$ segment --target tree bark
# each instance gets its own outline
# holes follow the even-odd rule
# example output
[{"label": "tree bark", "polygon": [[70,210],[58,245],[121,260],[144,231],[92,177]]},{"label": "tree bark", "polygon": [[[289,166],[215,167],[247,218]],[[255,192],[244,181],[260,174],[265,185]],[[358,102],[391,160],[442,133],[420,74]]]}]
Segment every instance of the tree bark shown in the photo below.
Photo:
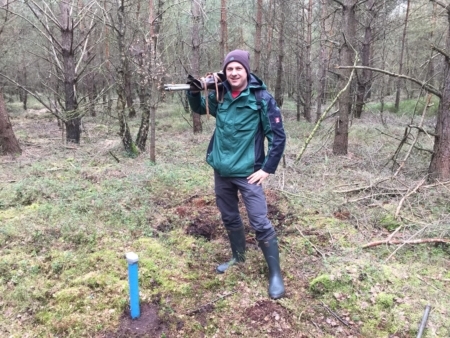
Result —
[{"label": "tree bark", "polygon": [[[433,153],[428,171],[430,179],[430,181],[442,180],[446,180],[450,179],[450,59],[448,55],[443,56],[443,68],[444,78],[442,94],[438,109],[438,113],[435,131],[435,139]],[[450,50],[450,4],[444,7],[442,3],[437,1],[431,0],[445,8],[447,15],[447,24],[446,51]]]},{"label": "tree bark", "polygon": [[120,129],[120,133],[125,151],[130,154],[135,154],[136,150],[133,142],[127,121],[126,110],[127,103],[126,94],[126,83],[128,64],[125,48],[125,32],[126,28],[125,19],[125,0],[121,0],[117,12],[117,25],[116,29],[119,51],[120,62],[118,68],[118,81],[117,85],[118,103],[118,117]]},{"label": "tree bark", "polygon": [[13,155],[22,153],[19,143],[13,131],[12,126],[6,108],[2,92],[0,90],[0,155],[4,155],[9,154]]},{"label": "tree bark", "polygon": [[286,7],[285,9],[286,0],[281,0],[281,7],[279,25],[278,53],[277,64],[277,73],[276,77],[274,98],[277,103],[277,105],[281,108],[283,104],[283,70],[284,50],[285,46],[284,45],[285,18],[285,13]]},{"label": "tree bark", "polygon": [[219,65],[222,65],[226,52],[227,54],[228,46],[228,37],[227,16],[227,1],[225,0],[221,0],[221,9],[220,28],[221,26],[220,33],[220,52]]},{"label": "tree bark", "polygon": [[60,18],[61,44],[62,51],[64,83],[65,105],[64,104],[65,116],[66,138],[67,142],[80,143],[81,129],[81,118],[78,111],[78,105],[76,89],[76,80],[77,78],[75,69],[76,65],[74,46],[74,34],[73,19],[71,16],[71,4],[66,0],[61,0],[59,3],[61,17]]},{"label": "tree bark", "polygon": [[[335,126],[335,134],[333,146],[333,154],[338,155],[346,155],[348,151],[348,140],[349,118],[352,106],[351,85],[342,94],[339,100],[339,113],[336,119]],[[345,0],[344,3],[337,2],[342,4],[344,40],[341,49],[341,64],[348,66],[353,65],[355,56],[354,53],[355,44],[354,43],[356,35],[356,12],[355,14],[357,0]],[[350,76],[351,72],[350,68],[340,72],[340,87],[344,86]]]},{"label": "tree bark", "polygon": [[[375,0],[369,0],[366,4],[366,19],[365,28],[364,39],[362,43],[361,56],[361,60],[362,66],[370,67],[371,54],[373,34],[372,23],[374,18],[376,14],[374,10]],[[357,78],[357,90],[355,106],[355,112],[354,114],[355,118],[361,118],[367,95],[372,82],[372,72],[367,69],[363,69]]]}]

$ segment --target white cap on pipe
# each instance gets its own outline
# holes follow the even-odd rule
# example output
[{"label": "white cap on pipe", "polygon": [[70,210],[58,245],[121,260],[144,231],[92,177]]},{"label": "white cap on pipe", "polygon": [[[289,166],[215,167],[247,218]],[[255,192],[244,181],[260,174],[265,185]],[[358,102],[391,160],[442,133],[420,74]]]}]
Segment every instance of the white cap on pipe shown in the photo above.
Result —
[{"label": "white cap on pipe", "polygon": [[129,252],[125,254],[125,258],[126,258],[128,264],[133,264],[138,262],[138,255],[136,253],[132,252]]}]

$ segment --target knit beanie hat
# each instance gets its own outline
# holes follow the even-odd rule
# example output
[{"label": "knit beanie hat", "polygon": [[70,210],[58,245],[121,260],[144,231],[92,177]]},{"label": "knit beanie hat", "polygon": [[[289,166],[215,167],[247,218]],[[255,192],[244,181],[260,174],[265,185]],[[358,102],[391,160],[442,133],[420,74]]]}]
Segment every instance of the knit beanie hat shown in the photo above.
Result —
[{"label": "knit beanie hat", "polygon": [[228,53],[224,61],[223,66],[223,73],[226,74],[226,69],[227,65],[231,62],[238,62],[243,65],[243,66],[247,72],[247,75],[249,78],[250,74],[250,56],[249,52],[242,50],[237,49]]}]

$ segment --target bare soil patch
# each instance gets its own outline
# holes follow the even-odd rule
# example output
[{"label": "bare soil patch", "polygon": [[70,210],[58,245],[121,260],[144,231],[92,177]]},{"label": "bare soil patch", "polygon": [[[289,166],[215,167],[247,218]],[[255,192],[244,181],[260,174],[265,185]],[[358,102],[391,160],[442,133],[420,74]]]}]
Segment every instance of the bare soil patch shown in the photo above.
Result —
[{"label": "bare soil patch", "polygon": [[119,327],[116,332],[101,333],[99,338],[133,338],[160,337],[167,328],[167,326],[158,314],[159,309],[156,305],[144,303],[140,305],[140,317],[136,319],[131,319],[131,317],[129,309],[125,310],[120,319]]}]

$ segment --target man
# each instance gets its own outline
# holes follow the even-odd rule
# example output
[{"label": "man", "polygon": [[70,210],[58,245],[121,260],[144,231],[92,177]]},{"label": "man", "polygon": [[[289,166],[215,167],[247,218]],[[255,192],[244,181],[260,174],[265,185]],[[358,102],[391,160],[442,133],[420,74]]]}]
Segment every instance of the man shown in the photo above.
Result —
[{"label": "man", "polygon": [[[223,64],[223,71],[226,76],[224,84],[223,102],[217,102],[216,92],[211,92],[206,100],[198,93],[188,92],[188,100],[192,111],[201,114],[206,114],[206,102],[208,103],[209,113],[216,118],[216,128],[208,147],[206,160],[214,169],[216,202],[229,238],[233,256],[231,260],[218,266],[217,273],[223,273],[234,264],[245,261],[245,233],[238,207],[238,190],[241,194],[248,214],[250,224],[255,233],[259,246],[262,250],[269,269],[269,296],[275,300],[286,294],[280,268],[277,236],[273,227],[267,216],[267,206],[265,196],[261,185],[267,177],[275,172],[284,151],[286,138],[280,111],[271,95],[267,92],[265,84],[250,71],[249,52],[241,50],[234,50],[227,55]],[[265,155],[264,142],[266,137],[268,141],[268,151]]]}]

